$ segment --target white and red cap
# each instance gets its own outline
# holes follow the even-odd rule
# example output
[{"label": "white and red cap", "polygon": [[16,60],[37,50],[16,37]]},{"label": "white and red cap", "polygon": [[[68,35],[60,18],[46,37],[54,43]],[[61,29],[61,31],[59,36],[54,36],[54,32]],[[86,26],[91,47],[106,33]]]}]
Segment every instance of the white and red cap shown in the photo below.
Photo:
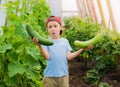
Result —
[{"label": "white and red cap", "polygon": [[55,21],[59,23],[61,26],[61,21],[60,17],[56,16],[51,16],[47,19],[46,24],[46,25],[51,21]]}]

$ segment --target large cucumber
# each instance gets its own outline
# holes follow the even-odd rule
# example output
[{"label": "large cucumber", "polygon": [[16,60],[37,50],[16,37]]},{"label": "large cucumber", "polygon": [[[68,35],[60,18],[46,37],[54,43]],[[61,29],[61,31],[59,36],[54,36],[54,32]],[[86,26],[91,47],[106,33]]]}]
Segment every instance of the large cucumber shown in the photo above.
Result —
[{"label": "large cucumber", "polygon": [[102,37],[102,34],[100,33],[98,34],[94,37],[91,39],[87,41],[80,41],[78,40],[74,41],[74,45],[80,48],[85,48],[90,45],[94,45],[100,41],[101,41]]},{"label": "large cucumber", "polygon": [[38,38],[39,42],[38,43],[49,46],[54,44],[53,43],[51,40],[50,40],[44,37],[40,36],[37,32],[33,30],[29,24],[26,24],[26,29],[28,33],[30,36],[31,37],[33,38],[34,37]]}]

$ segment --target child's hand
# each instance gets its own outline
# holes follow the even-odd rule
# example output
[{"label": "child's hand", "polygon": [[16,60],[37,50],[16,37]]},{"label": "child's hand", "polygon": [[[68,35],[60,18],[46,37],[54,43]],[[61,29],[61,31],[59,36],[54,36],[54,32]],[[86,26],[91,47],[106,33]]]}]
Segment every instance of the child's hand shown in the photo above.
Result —
[{"label": "child's hand", "polygon": [[38,38],[34,38],[36,37],[32,38],[30,38],[36,45],[40,45],[39,44],[38,42],[39,42]]},{"label": "child's hand", "polygon": [[92,45],[90,45],[86,48],[85,49],[86,51],[94,48],[94,46]]}]

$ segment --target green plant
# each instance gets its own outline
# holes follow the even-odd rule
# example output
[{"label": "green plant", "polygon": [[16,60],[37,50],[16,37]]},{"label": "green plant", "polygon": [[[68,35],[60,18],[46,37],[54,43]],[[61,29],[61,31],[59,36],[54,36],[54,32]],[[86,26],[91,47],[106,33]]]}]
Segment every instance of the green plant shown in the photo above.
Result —
[{"label": "green plant", "polygon": [[45,61],[39,51],[39,48],[34,45],[32,41],[29,40],[29,37],[25,29],[25,28],[24,24],[28,23],[32,24],[35,30],[38,31],[39,35],[41,33],[46,33],[41,30],[45,28],[45,20],[50,14],[50,10],[48,6],[44,0],[6,0],[6,2],[4,5],[6,8],[6,21],[5,26],[2,26],[3,34],[4,35],[0,37],[1,38],[0,41],[0,87],[23,87],[39,87],[42,85],[41,80],[43,76],[43,69],[44,69],[46,65]]},{"label": "green plant", "polygon": [[[117,59],[120,54],[119,49],[120,51],[120,44],[119,46],[120,42],[119,43],[120,39],[118,37],[119,37],[119,33],[117,37],[116,36],[117,35],[113,32],[109,31],[103,35],[104,40],[99,44],[98,44],[94,50],[93,56],[94,54],[95,57],[96,63],[97,61],[97,66],[96,67],[98,71],[101,71],[102,69],[102,72],[107,72],[111,69],[117,69],[118,66]],[[116,39],[115,41],[115,36],[116,38]],[[113,38],[114,36],[114,40]]]},{"label": "green plant", "polygon": [[86,41],[93,38],[99,31],[100,33],[100,28],[98,24],[94,24],[91,22],[92,21],[88,19],[84,20],[78,17],[74,16],[72,17],[66,17],[64,18],[64,22],[66,30],[65,31],[65,35],[64,35],[69,41],[71,45],[74,50],[78,50],[80,48],[76,47],[75,48],[74,41],[77,40],[82,41]]},{"label": "green plant", "polygon": [[[88,74],[88,76],[84,79],[89,83],[95,83],[95,84],[99,82],[100,77],[99,76],[104,74],[111,70],[111,69],[115,69],[115,71],[118,67],[118,63],[117,61],[119,57],[120,53],[120,34],[118,32],[114,32],[109,29],[98,24],[96,24],[92,23],[89,19],[85,19],[85,20],[78,17],[66,17],[68,18],[64,18],[65,28],[66,28],[64,37],[65,36],[68,39],[73,49],[73,50],[77,50],[81,48],[74,45],[74,41],[77,40],[82,41],[86,41],[91,39],[97,34],[95,33],[101,32],[102,34],[103,39],[98,43],[94,45],[94,49],[87,51],[83,52],[85,53],[80,54],[80,57],[85,58],[85,70],[87,67],[88,59],[90,59],[96,62],[96,66],[92,68],[94,69],[89,72],[87,72]],[[96,75],[97,73],[98,75],[98,76]],[[91,73],[92,72],[94,73]]]},{"label": "green plant", "polygon": [[100,80],[100,75],[98,71],[94,69],[87,71],[87,73],[85,77],[83,77],[83,78],[86,83],[93,84],[98,84]]},{"label": "green plant", "polygon": [[104,82],[100,82],[99,85],[99,87],[112,87],[114,86],[110,86],[108,83]]},{"label": "green plant", "polygon": [[[65,29],[66,29],[64,34],[64,38],[65,37],[69,40],[70,44],[73,49],[73,51],[80,49],[81,48],[77,47],[74,45],[74,41],[78,40],[81,41],[86,41],[92,39],[97,33],[101,31],[101,29],[100,25],[92,23],[90,19],[89,18],[85,19],[86,20],[79,18],[81,17],[72,16],[74,17],[68,17],[64,18]],[[86,59],[85,64],[85,69],[87,69],[87,61],[88,57],[90,59],[94,58],[92,56],[92,51],[90,50],[88,51],[87,51],[82,54],[79,55],[82,56]]]}]

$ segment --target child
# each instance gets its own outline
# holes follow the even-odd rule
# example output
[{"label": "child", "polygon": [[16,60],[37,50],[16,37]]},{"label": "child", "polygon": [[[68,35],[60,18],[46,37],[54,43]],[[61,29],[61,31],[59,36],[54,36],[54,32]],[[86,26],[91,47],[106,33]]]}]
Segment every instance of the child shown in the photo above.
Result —
[{"label": "child", "polygon": [[79,50],[75,52],[71,53],[72,48],[71,47],[67,39],[63,38],[60,37],[60,36],[62,33],[62,26],[60,18],[56,16],[50,16],[47,21],[46,24],[47,30],[50,36],[50,38],[48,38],[54,42],[55,43],[51,46],[44,46],[40,44],[38,44],[38,40],[37,38],[33,38],[34,43],[38,45],[41,52],[41,53],[46,60],[47,62],[47,66],[44,72],[44,76],[43,83],[44,87],[69,87],[69,79],[68,64],[67,60],[70,60],[75,58],[81,53],[85,50],[88,50],[93,48],[93,46],[88,46],[88,48],[84,49],[82,48]]}]

